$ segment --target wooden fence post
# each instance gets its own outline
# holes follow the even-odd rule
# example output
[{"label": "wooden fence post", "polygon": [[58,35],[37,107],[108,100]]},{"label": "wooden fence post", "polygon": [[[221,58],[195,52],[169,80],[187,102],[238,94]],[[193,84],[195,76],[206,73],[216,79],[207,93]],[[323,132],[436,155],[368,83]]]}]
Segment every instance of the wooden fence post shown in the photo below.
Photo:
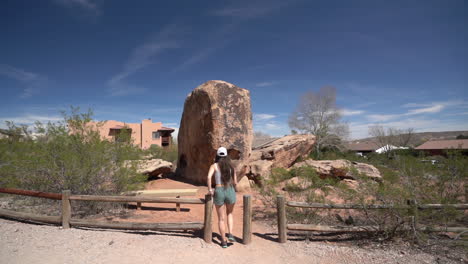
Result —
[{"label": "wooden fence post", "polygon": [[63,229],[67,229],[70,228],[71,210],[70,198],[71,192],[70,190],[66,190],[62,191],[62,227]]},{"label": "wooden fence post", "polygon": [[205,203],[204,222],[204,239],[206,243],[211,243],[212,241],[212,216],[213,206],[213,202],[211,194],[206,194],[205,197]]},{"label": "wooden fence post", "polygon": [[[176,203],[176,212],[180,212],[180,203]],[[180,198],[180,196],[176,196],[176,198]]]},{"label": "wooden fence post", "polygon": [[286,213],[285,200],[284,196],[278,194],[277,199],[277,207],[278,227],[278,242],[281,243],[285,243],[287,240],[287,234],[286,229],[287,225],[286,220]]},{"label": "wooden fence post", "polygon": [[244,195],[243,198],[243,244],[248,245],[251,241],[251,237],[252,233],[251,229],[252,215],[251,200],[251,196],[249,195]]}]

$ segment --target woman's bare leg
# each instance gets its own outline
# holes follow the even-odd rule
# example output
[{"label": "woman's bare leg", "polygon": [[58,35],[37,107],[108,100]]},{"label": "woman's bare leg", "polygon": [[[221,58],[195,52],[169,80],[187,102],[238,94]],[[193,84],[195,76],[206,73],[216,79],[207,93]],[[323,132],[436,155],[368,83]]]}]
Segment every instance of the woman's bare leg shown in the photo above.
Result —
[{"label": "woman's bare leg", "polygon": [[[218,217],[218,224],[219,230],[221,237],[221,242],[222,242],[226,241],[225,232],[225,218],[223,210],[224,204],[222,205],[215,205]],[[229,223],[229,220],[228,221]]]},{"label": "woman's bare leg", "polygon": [[226,204],[226,212],[227,216],[228,228],[229,234],[232,234],[233,232],[234,221],[233,218],[233,212],[235,204]]}]

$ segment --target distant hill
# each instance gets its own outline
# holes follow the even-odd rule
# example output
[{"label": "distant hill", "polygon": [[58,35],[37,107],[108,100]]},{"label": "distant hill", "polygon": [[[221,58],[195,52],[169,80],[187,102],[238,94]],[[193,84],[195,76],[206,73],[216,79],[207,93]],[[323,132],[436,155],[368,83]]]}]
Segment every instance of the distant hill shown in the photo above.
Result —
[{"label": "distant hill", "polygon": [[[434,140],[441,140],[456,139],[457,136],[462,135],[468,136],[468,131],[445,131],[441,132],[426,132],[414,133],[414,136],[410,143],[410,145],[415,146],[417,146],[427,141]],[[368,137],[370,138],[367,138],[355,140],[350,141],[350,143],[365,142],[373,141],[375,139],[372,137]]]}]

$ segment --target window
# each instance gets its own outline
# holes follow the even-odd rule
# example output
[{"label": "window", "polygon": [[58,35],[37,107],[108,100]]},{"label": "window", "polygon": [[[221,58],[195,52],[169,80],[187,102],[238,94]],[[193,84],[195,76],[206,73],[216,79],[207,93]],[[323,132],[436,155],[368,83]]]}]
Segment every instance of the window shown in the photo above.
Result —
[{"label": "window", "polygon": [[160,137],[160,133],[158,132],[153,132],[152,134],[152,138],[155,139],[159,139]]}]

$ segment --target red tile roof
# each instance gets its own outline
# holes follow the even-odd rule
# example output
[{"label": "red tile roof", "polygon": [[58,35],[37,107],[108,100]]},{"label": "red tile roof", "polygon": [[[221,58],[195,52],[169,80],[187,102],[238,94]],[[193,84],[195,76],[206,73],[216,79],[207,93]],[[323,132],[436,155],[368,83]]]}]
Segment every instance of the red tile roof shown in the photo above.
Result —
[{"label": "red tile roof", "polygon": [[380,147],[374,142],[370,141],[365,141],[363,142],[356,142],[348,143],[346,146],[348,150],[357,151],[374,151]]},{"label": "red tile roof", "polygon": [[426,142],[419,146],[414,149],[421,150],[429,150],[450,149],[468,149],[468,139],[459,139],[457,140],[435,140]]}]

